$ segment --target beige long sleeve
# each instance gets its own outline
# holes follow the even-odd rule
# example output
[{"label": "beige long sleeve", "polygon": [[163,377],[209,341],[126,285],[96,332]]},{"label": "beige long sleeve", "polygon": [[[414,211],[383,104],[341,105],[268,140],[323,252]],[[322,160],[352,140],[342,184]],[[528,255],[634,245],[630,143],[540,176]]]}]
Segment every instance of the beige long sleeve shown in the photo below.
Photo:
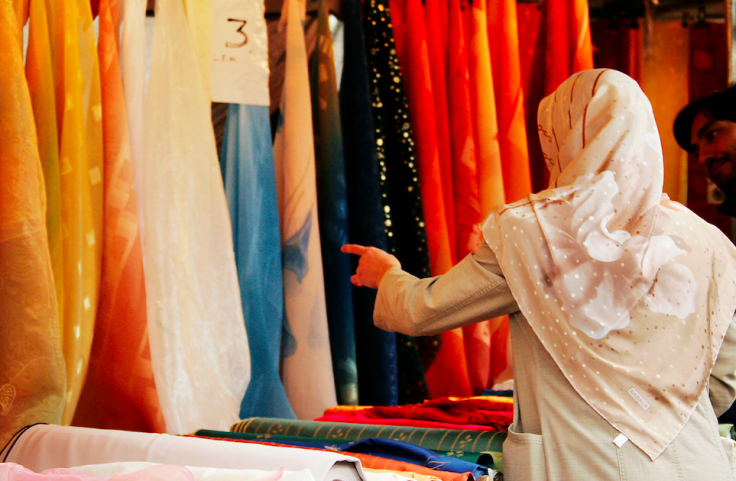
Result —
[{"label": "beige long sleeve", "polygon": [[518,311],[518,307],[502,274],[493,252],[484,241],[475,254],[469,255],[444,275],[425,279],[419,279],[397,268],[393,268],[384,275],[379,288],[374,311],[374,322],[377,327],[414,336],[435,334],[483,320]]}]

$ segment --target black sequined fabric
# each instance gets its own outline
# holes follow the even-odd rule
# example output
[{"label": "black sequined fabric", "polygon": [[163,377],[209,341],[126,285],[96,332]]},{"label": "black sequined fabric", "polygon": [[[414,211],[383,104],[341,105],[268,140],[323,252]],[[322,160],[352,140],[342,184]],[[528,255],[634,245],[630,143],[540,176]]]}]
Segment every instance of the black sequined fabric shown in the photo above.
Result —
[{"label": "black sequined fabric", "polygon": [[[422,279],[431,275],[418,172],[408,108],[403,86],[401,72],[394,41],[388,0],[364,0],[364,27],[371,82],[371,95],[384,217],[384,223],[389,251],[399,259],[404,270]],[[429,394],[416,340],[408,336],[398,335],[397,342],[399,361],[399,400],[400,404],[420,402],[428,398]]]}]

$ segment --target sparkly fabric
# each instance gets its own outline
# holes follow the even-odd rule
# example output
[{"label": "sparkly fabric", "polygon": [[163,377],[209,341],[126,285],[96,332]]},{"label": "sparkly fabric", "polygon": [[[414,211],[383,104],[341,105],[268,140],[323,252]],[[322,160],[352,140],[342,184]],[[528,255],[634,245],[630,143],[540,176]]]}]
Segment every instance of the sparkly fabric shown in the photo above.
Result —
[{"label": "sparkly fabric", "polygon": [[358,379],[354,328],[350,257],[340,251],[341,246],[348,243],[347,199],[344,156],[334,59],[328,9],[325,0],[318,0],[318,34],[317,47],[310,61],[310,79],[312,98],[312,109],[315,145],[315,161],[317,188],[317,202],[325,287],[325,297],[334,377],[338,404],[358,404]]},{"label": "sparkly fabric", "polygon": [[[361,11],[361,0],[343,0],[343,16],[345,32],[344,43],[344,61],[340,92],[341,124],[343,133],[348,206],[349,234],[352,242],[387,250],[387,243],[383,223],[378,165],[376,156],[374,126],[371,108],[368,61],[366,54]],[[376,290],[353,287],[353,301],[360,404],[395,405],[398,401],[398,383],[396,334],[374,327],[372,316]],[[358,258],[352,255],[352,273],[356,269]]]},{"label": "sparkly fabric", "polygon": [[[377,156],[380,168],[381,192],[384,215],[384,225],[388,242],[388,250],[400,260],[404,270],[420,277],[431,276],[428,251],[413,137],[398,58],[394,43],[390,11],[387,0],[368,0],[364,5],[366,44],[370,69],[371,87]],[[418,402],[426,398],[428,393],[416,340],[398,334],[400,385],[400,403]]]}]

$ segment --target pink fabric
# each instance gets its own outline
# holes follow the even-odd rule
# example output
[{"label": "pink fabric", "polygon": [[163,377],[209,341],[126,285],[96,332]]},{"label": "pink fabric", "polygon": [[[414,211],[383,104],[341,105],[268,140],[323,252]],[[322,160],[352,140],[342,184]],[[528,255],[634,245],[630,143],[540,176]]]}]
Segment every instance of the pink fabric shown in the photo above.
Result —
[{"label": "pink fabric", "polygon": [[174,465],[157,465],[148,467],[128,473],[116,475],[111,478],[89,474],[65,468],[55,468],[36,473],[16,463],[1,463],[0,468],[0,481],[121,481],[193,481],[192,473],[186,467]]}]

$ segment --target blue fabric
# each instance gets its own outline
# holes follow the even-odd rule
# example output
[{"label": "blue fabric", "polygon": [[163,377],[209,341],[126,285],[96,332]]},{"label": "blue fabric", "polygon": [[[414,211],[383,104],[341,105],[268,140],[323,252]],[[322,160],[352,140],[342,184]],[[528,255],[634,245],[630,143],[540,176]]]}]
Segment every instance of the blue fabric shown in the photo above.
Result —
[{"label": "blue fabric", "polygon": [[[345,158],[350,242],[387,250],[387,241],[385,232],[379,180],[379,167],[376,150],[369,81],[369,71],[362,23],[361,0],[343,0],[344,39],[344,61],[340,92],[340,106]],[[396,335],[374,327],[372,316],[376,291],[365,288],[353,288],[353,302],[360,405],[396,405],[398,401],[398,376]],[[351,258],[353,273],[357,267],[358,257]]]},{"label": "blue fabric", "polygon": [[325,289],[325,296],[332,362],[338,405],[358,405],[358,379],[354,325],[350,257],[340,251],[341,246],[348,243],[348,230],[347,189],[345,175],[345,163],[337,87],[329,24],[329,14],[325,0],[319,0],[318,29],[318,44],[310,61],[310,80],[315,146],[315,158],[318,214]]},{"label": "blue fabric", "polygon": [[275,176],[268,107],[262,106],[230,104],[221,155],[221,166],[233,231],[233,241],[241,293],[242,304],[251,355],[251,379],[241,404],[240,417],[271,416],[295,419],[279,376],[282,328],[284,318],[280,231]]},{"label": "blue fabric", "polygon": [[479,476],[488,475],[488,467],[451,457],[438,454],[433,451],[409,443],[387,439],[371,438],[354,443],[341,445],[337,448],[342,451],[366,454],[414,464],[437,470],[458,473],[472,472],[476,480]]}]

